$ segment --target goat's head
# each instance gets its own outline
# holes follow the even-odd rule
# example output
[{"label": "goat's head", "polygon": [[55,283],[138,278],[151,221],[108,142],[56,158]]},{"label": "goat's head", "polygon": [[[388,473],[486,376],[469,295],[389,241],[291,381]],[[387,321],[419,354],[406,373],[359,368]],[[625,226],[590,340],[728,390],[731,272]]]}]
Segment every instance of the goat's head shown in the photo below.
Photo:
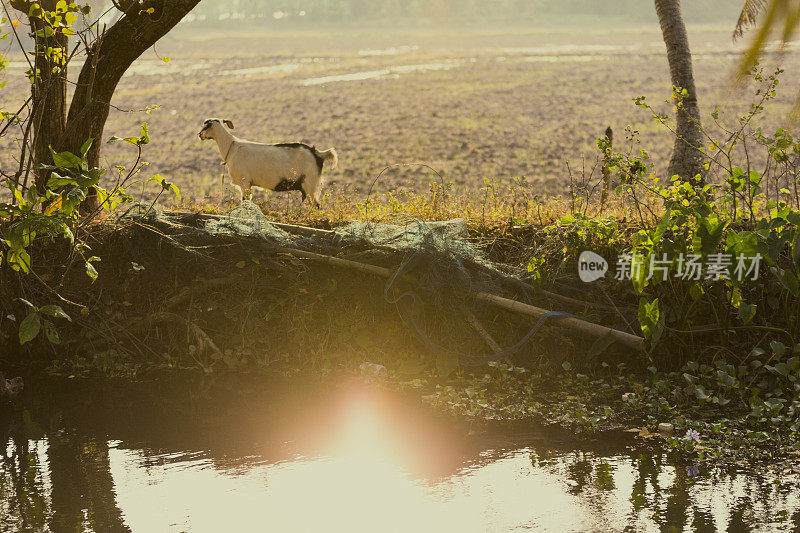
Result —
[{"label": "goat's head", "polygon": [[225,120],[214,118],[205,119],[202,129],[198,133],[200,140],[215,139],[215,129],[218,127],[226,126],[231,129],[235,129],[232,121],[225,119]]}]

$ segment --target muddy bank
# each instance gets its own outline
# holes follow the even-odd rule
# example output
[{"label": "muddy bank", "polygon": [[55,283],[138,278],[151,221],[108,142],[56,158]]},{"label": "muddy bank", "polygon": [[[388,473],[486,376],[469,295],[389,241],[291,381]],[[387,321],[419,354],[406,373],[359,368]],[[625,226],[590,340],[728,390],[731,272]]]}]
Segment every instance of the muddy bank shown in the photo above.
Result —
[{"label": "muddy bank", "polygon": [[[6,361],[63,373],[135,374],[150,367],[280,371],[318,370],[327,372],[340,368],[353,368],[365,360],[388,365],[412,374],[434,369],[445,377],[469,356],[468,366],[496,357],[497,345],[510,348],[527,335],[531,338],[504,356],[524,366],[543,360],[556,365],[570,359],[576,366],[599,334],[572,319],[543,323],[542,334],[530,333],[536,317],[518,313],[516,307],[548,310],[556,303],[577,314],[591,308],[591,302],[537,290],[514,275],[523,267],[509,263],[490,263],[483,255],[510,260],[525,254],[535,241],[529,234],[509,235],[505,244],[489,236],[474,243],[464,228],[460,237],[440,237],[443,248],[394,248],[320,230],[296,228],[291,249],[260,234],[208,233],[207,224],[224,224],[224,218],[175,213],[170,223],[167,219],[130,218],[116,225],[102,223],[91,233],[99,276],[93,282],[80,267],[62,271],[68,248],[50,248],[46,254],[33,255],[42,281],[27,288],[27,299],[38,302],[47,298],[50,284],[60,280],[65,307],[72,321],[57,320],[58,343],[42,333],[23,347],[14,338],[14,322],[25,316],[25,309],[10,290],[4,328]],[[637,358],[636,350],[622,344],[607,354],[612,358]],[[598,322],[607,328],[624,328],[621,318],[607,315]],[[475,296],[490,294],[505,306]],[[446,246],[462,246],[463,257]],[[624,333],[626,339],[636,340],[636,333]]]}]

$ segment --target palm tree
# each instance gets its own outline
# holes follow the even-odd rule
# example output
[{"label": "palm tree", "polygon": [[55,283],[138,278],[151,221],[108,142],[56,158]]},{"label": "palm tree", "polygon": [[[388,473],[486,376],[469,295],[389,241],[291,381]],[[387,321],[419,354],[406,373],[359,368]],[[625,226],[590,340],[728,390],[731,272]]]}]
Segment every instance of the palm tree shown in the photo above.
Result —
[{"label": "palm tree", "polygon": [[667,170],[670,176],[678,175],[685,181],[689,181],[699,185],[703,184],[704,166],[704,158],[701,149],[703,145],[702,138],[700,114],[693,74],[691,53],[685,26],[681,12],[680,0],[655,0],[655,6],[666,47],[672,85],[680,90],[683,95],[677,106],[676,129],[676,136],[673,153]]},{"label": "palm tree", "polygon": [[[755,26],[759,16],[764,12],[764,17],[753,40],[740,63],[738,73],[740,77],[746,75],[754,66],[759,56],[766,46],[767,40],[775,30],[779,30],[782,43],[785,44],[789,42],[800,25],[800,0],[745,0],[742,10],[734,30],[734,39],[741,37],[747,28]],[[799,94],[793,111],[796,116],[800,115],[800,96]]]}]

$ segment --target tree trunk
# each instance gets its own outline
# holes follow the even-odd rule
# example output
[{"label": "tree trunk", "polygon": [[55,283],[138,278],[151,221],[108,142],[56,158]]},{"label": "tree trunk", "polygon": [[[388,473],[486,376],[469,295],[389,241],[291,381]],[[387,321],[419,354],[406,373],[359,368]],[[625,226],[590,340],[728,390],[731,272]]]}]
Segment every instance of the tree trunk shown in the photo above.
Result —
[{"label": "tree trunk", "polygon": [[686,90],[687,94],[681,99],[678,107],[676,120],[677,124],[676,130],[677,134],[668,170],[670,176],[679,175],[682,180],[701,185],[704,180],[704,157],[700,150],[703,146],[700,115],[693,75],[691,54],[686,30],[681,13],[680,0],[655,0],[655,6],[667,51],[672,85]]},{"label": "tree trunk", "polygon": [[[49,48],[67,50],[67,38],[61,34],[48,37],[35,36],[35,33],[46,26],[40,17],[32,17],[30,20],[34,43],[34,58],[33,63],[34,71],[31,88],[32,94],[32,136],[35,183],[38,190],[44,193],[48,173],[35,170],[38,164],[51,162],[50,146],[57,146],[65,130],[66,121],[67,83],[67,64],[46,57],[44,51]],[[44,10],[53,11],[57,0],[45,0],[40,4]]]}]

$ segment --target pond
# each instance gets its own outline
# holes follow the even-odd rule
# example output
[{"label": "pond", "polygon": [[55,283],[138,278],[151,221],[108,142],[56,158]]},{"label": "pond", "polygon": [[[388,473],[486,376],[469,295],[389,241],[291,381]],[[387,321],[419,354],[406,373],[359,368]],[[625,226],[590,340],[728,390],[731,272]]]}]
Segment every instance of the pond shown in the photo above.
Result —
[{"label": "pond", "polygon": [[30,383],[16,411],[0,415],[0,438],[6,445],[0,464],[0,531],[515,531],[727,530],[732,531],[785,530],[800,528],[800,493],[797,474],[760,474],[740,465],[727,468],[671,463],[663,452],[621,435],[594,441],[580,441],[564,431],[505,426],[492,429],[443,417],[424,408],[416,398],[348,380],[337,383],[290,379],[192,377],[132,384],[67,380]]}]

